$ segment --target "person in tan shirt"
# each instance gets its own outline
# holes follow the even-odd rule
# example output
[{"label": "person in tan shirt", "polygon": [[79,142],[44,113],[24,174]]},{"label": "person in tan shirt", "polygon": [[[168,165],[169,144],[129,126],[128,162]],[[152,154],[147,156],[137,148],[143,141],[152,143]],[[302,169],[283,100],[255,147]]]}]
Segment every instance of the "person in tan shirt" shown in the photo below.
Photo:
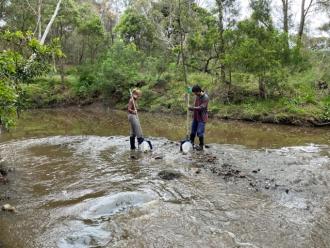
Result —
[{"label": "person in tan shirt", "polygon": [[132,94],[128,103],[128,119],[130,126],[131,129],[130,134],[130,146],[131,150],[132,150],[136,149],[135,142],[135,138],[137,137],[138,142],[139,146],[144,140],[140,123],[137,114],[137,103],[138,99],[142,96],[142,92],[138,89],[133,89]]}]

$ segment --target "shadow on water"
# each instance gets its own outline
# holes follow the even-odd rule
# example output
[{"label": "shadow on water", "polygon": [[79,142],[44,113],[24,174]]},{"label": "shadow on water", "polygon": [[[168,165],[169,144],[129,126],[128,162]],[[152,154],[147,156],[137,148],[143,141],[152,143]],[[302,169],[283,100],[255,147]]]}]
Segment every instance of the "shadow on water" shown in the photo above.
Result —
[{"label": "shadow on water", "polygon": [[[8,196],[9,200],[1,200],[0,204],[9,203],[16,207],[17,213],[0,212],[0,247],[134,247],[329,247],[330,210],[329,183],[330,179],[329,130],[231,122],[209,122],[207,136],[211,147],[202,153],[180,154],[177,141],[184,137],[184,118],[179,117],[145,114],[141,115],[145,132],[153,142],[155,150],[151,153],[130,152],[128,148],[126,113],[120,112],[105,112],[98,110],[72,108],[68,110],[55,110],[35,111],[26,113],[14,131],[1,137],[0,157],[7,168],[13,168],[8,175],[9,183],[0,187],[0,196]],[[176,171],[183,176],[172,180],[163,180],[157,175],[164,170]]]}]

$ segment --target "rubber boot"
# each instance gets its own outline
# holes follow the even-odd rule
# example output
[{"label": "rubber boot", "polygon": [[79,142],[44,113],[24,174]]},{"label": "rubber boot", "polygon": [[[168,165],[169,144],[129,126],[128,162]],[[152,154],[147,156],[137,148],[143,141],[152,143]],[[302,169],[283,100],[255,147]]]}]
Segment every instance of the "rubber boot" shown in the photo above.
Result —
[{"label": "rubber boot", "polygon": [[204,148],[204,137],[199,137],[199,143],[200,143],[198,147],[196,147],[196,150],[203,150]]},{"label": "rubber boot", "polygon": [[194,145],[195,137],[195,135],[191,134],[190,136],[190,140],[192,144],[193,145]]},{"label": "rubber boot", "polygon": [[138,138],[137,137],[138,143],[139,146],[144,140],[144,138],[142,137]]},{"label": "rubber boot", "polygon": [[130,149],[132,150],[136,149],[135,142],[135,137],[130,137]]}]

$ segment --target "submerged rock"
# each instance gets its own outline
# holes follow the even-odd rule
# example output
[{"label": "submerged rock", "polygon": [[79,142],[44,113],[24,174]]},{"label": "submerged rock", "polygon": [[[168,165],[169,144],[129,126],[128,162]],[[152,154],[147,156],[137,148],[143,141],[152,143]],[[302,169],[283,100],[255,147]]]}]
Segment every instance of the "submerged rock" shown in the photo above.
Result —
[{"label": "submerged rock", "polygon": [[16,211],[15,207],[14,207],[9,204],[6,204],[2,206],[2,210],[5,211],[12,212],[16,212]]},{"label": "submerged rock", "polygon": [[201,173],[201,169],[199,168],[191,168],[191,171],[195,174],[200,174]]},{"label": "submerged rock", "polygon": [[7,176],[8,172],[6,169],[2,168],[0,168],[0,175],[5,176]]},{"label": "submerged rock", "polygon": [[[10,196],[6,195],[2,195],[1,197],[0,195],[0,201],[3,201],[10,200]],[[0,247],[1,247],[1,246],[0,245]]]},{"label": "submerged rock", "polygon": [[176,179],[181,177],[183,175],[180,172],[172,170],[164,170],[160,172],[159,171],[158,176],[161,178],[165,180],[171,180]]},{"label": "submerged rock", "polygon": [[163,156],[158,156],[154,157],[155,160],[159,160],[163,159]]},{"label": "submerged rock", "polygon": [[8,179],[4,176],[3,177],[0,173],[0,183],[7,184],[8,183]]},{"label": "submerged rock", "polygon": [[9,181],[7,177],[9,172],[13,171],[13,169],[7,168],[6,164],[4,162],[0,162],[0,183],[7,184]]},{"label": "submerged rock", "polygon": [[215,156],[210,156],[207,158],[207,162],[212,163],[216,161],[217,159],[217,157]]}]

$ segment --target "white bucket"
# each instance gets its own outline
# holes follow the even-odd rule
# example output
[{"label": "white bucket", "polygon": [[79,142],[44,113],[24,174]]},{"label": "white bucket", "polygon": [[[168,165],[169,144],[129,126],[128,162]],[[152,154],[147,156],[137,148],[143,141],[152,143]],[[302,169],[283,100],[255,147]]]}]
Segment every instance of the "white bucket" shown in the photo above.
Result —
[{"label": "white bucket", "polygon": [[181,151],[185,154],[186,154],[192,151],[193,150],[193,146],[191,142],[190,141],[186,141],[182,143],[181,147]]},{"label": "white bucket", "polygon": [[152,147],[150,141],[143,141],[139,146],[139,150],[143,152],[147,152],[152,150]]}]

